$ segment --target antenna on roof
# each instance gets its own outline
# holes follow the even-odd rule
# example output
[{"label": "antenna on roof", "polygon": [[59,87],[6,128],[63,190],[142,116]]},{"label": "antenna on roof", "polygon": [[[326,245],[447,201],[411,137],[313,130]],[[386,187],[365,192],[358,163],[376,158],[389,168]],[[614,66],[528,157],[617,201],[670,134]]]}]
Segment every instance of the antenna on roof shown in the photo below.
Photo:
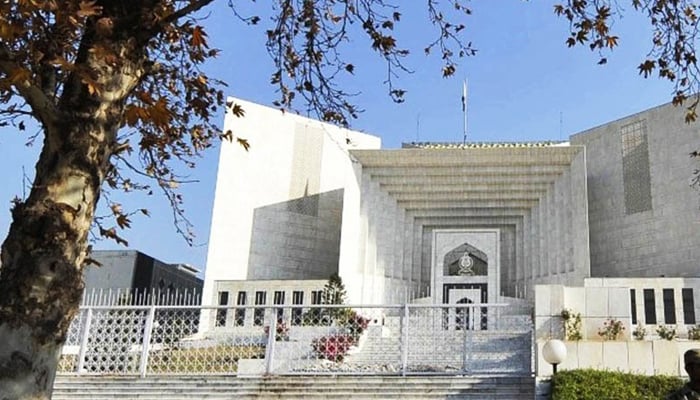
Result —
[{"label": "antenna on roof", "polygon": [[462,100],[463,122],[463,144],[466,144],[467,136],[467,94],[468,96],[467,89],[467,80],[466,77],[463,83]]}]

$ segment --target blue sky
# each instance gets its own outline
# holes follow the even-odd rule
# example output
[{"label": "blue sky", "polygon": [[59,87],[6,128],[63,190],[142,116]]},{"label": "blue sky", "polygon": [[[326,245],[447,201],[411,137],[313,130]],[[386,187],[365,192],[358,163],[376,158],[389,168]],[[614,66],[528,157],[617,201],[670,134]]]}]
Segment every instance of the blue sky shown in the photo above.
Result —
[{"label": "blue sky", "polygon": [[[345,48],[349,59],[356,67],[354,78],[342,81],[348,92],[362,92],[355,100],[365,111],[352,124],[352,128],[381,136],[385,148],[398,148],[403,141],[462,141],[461,91],[464,77],[469,81],[468,141],[487,141],[566,140],[569,135],[670,101],[672,89],[670,84],[654,79],[643,79],[637,73],[637,66],[649,50],[649,27],[641,15],[630,9],[615,26],[621,38],[619,47],[609,56],[607,66],[596,66],[597,57],[585,48],[568,49],[564,43],[568,33],[566,21],[555,16],[552,11],[553,1],[475,0],[470,2],[474,14],[465,21],[467,39],[479,50],[476,56],[463,59],[455,78],[443,79],[440,72],[441,64],[437,56],[426,57],[422,50],[434,33],[425,19],[425,1],[396,0],[404,16],[396,32],[400,44],[413,52],[406,65],[415,72],[400,78],[399,85],[408,91],[405,104],[395,104],[389,98],[383,85],[387,68],[369,49],[367,41],[360,37]],[[124,200],[124,204],[149,208],[152,217],[136,217],[130,230],[124,232],[130,246],[167,262],[184,262],[204,270],[218,157],[217,146],[206,153],[189,177],[199,181],[182,187],[188,214],[195,227],[196,245],[190,248],[172,227],[172,214],[163,197],[133,197]],[[244,26],[237,21],[223,0],[219,0],[206,11],[210,15],[202,23],[208,31],[210,45],[222,50],[220,57],[207,66],[208,73],[228,83],[227,94],[269,106],[278,97],[269,83],[272,64],[264,48],[266,19],[257,27]],[[10,200],[24,194],[23,173],[32,176],[41,140],[34,146],[25,146],[27,135],[3,127],[0,134],[3,156],[0,160],[4,184],[0,186],[0,236],[4,238],[10,223]],[[263,15],[269,12],[269,2],[242,0],[244,11]],[[124,247],[103,240],[94,245],[99,249],[119,249]]]}]

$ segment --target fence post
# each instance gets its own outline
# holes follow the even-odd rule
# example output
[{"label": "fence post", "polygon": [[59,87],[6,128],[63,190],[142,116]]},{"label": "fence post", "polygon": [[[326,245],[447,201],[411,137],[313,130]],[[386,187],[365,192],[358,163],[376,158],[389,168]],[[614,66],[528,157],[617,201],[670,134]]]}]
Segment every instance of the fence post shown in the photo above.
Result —
[{"label": "fence post", "polygon": [[88,306],[86,314],[86,318],[83,329],[83,334],[81,338],[80,348],[79,350],[77,368],[77,374],[82,374],[84,369],[84,365],[90,331],[92,316],[92,308]]},{"label": "fence post", "polygon": [[[501,312],[502,311],[502,307],[495,307],[495,315],[493,319],[494,323],[494,329],[496,330],[507,329],[507,327],[502,324],[501,318],[502,314],[506,314]],[[488,325],[489,321],[487,321]],[[488,330],[488,326],[487,324],[487,328]]]},{"label": "fence post", "polygon": [[409,308],[408,303],[405,303],[402,321],[402,357],[402,376],[405,376],[407,371],[408,355],[408,344]]},{"label": "fence post", "polygon": [[149,348],[152,330],[153,328],[156,307],[153,303],[149,309],[144,330],[143,343],[141,356],[140,363],[140,374],[142,378],[146,376],[148,360],[149,352]]},{"label": "fence post", "polygon": [[267,341],[265,360],[266,362],[265,371],[267,375],[271,374],[273,367],[274,349],[276,338],[276,331],[277,319],[276,310],[272,308],[272,312],[270,314],[270,322]]},{"label": "fence post", "polygon": [[[473,314],[477,311],[473,308],[466,308],[466,304],[464,305],[457,305],[456,312],[457,316],[461,311],[462,315],[461,328],[463,332],[463,364],[462,369],[464,373],[469,372],[469,350],[471,343],[468,343],[468,339],[470,338],[470,332],[473,327]],[[460,311],[459,306],[465,307]],[[459,329],[456,323],[454,328]]]}]

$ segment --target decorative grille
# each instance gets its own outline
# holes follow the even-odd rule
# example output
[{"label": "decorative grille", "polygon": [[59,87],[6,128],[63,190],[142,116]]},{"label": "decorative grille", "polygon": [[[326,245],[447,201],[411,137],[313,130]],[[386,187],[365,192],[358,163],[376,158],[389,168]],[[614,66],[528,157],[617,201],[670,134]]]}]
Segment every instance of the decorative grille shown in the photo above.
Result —
[{"label": "decorative grille", "polygon": [[[59,369],[61,373],[136,375],[177,374],[278,375],[359,374],[470,374],[529,375],[532,370],[532,323],[529,311],[505,305],[474,304],[438,305],[407,305],[390,306],[302,305],[261,305],[208,307],[194,306],[83,306],[70,328]],[[219,325],[216,317],[224,315],[233,320]],[[263,324],[256,324],[254,308]],[[246,317],[235,323],[233,319],[242,315]]]},{"label": "decorative grille", "polygon": [[652,206],[650,166],[646,121],[642,120],[621,127],[623,182],[626,215],[652,210]]}]

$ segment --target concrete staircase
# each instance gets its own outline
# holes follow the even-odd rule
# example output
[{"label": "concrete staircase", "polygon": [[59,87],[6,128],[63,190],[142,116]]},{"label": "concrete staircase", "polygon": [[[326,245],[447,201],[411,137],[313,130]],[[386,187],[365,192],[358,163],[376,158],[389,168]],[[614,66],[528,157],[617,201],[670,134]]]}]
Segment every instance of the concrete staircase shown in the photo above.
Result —
[{"label": "concrete staircase", "polygon": [[395,332],[387,328],[380,326],[370,326],[364,335],[365,335],[358,347],[357,351],[353,352],[346,357],[345,363],[359,365],[363,364],[370,365],[392,365],[398,367],[401,363],[401,340],[399,335]]},{"label": "concrete staircase", "polygon": [[454,399],[487,400],[535,399],[535,377],[496,377],[396,376],[281,376],[258,378],[243,378],[220,376],[162,376],[145,378],[116,376],[77,376],[59,375],[55,382],[53,400],[95,400],[130,399],[153,400],[157,399],[180,400],[205,399],[401,399]]},{"label": "concrete staircase", "polygon": [[[408,371],[425,372],[441,372],[454,373],[461,370],[468,374],[494,374],[529,375],[532,370],[532,336],[530,331],[453,330],[428,329],[420,324],[409,327],[407,361]],[[364,340],[356,351],[346,357],[344,363],[350,365],[388,365],[397,373],[402,362],[403,348],[398,330],[379,326],[369,328],[365,335]]]}]

